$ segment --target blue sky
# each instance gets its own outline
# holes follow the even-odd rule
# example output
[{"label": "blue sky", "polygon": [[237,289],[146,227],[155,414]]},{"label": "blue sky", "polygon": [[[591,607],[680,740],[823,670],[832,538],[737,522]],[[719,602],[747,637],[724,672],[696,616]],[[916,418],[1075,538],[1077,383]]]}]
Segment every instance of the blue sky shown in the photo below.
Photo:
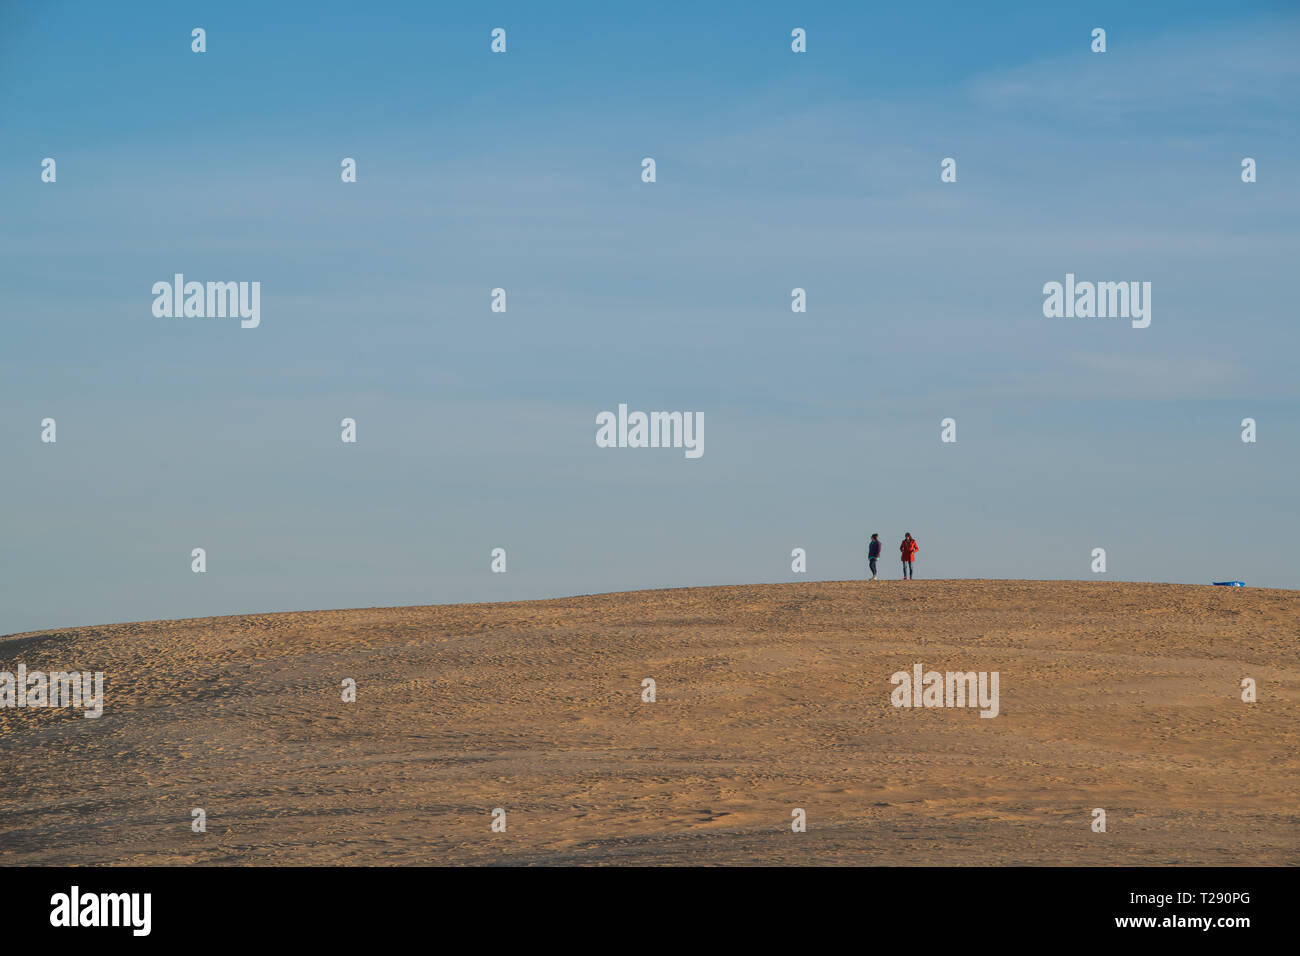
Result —
[{"label": "blue sky", "polygon": [[[0,6],[0,451],[0,633],[114,621],[312,608],[514,599],[650,587],[791,580],[790,549],[808,550],[808,579],[861,577],[866,535],[881,531],[889,557],[905,529],[919,538],[922,577],[1090,578],[1090,550],[1106,547],[1109,579],[1297,587],[1295,476],[1300,470],[1295,295],[1300,18],[1293,4],[900,5],[880,11],[861,4],[133,4],[130,9],[52,2]],[[707,452],[694,462],[673,451],[596,448],[594,415],[619,405],[704,412]],[[1152,282],[1153,324],[1043,318],[1041,286],[1065,277]],[[180,271],[191,279],[261,281],[262,323],[153,317],[151,285]],[[958,420],[958,443],[940,444],[940,418]],[[358,420],[358,444],[339,442],[340,419]],[[508,53],[489,53],[491,28],[507,29]],[[958,182],[939,183],[939,161],[957,158]],[[358,160],[358,183],[339,182],[342,157]],[[489,312],[489,291],[507,288],[508,312]],[[208,573],[190,573],[191,548],[207,549]],[[1241,418],[1258,420],[1258,443],[1240,442]],[[1258,183],[1240,182],[1243,156],[1258,160]],[[508,551],[508,573],[489,572],[490,550]],[[208,53],[190,52],[192,27],[207,29]],[[641,157],[656,158],[658,182],[640,182]],[[794,26],[808,30],[808,53],[789,51]],[[789,311],[794,286],[808,290],[808,313]],[[58,443],[39,441],[44,416],[58,420]],[[44,156],[58,161],[56,184],[39,181]],[[1088,50],[1095,26],[1107,29],[1107,53]]]}]

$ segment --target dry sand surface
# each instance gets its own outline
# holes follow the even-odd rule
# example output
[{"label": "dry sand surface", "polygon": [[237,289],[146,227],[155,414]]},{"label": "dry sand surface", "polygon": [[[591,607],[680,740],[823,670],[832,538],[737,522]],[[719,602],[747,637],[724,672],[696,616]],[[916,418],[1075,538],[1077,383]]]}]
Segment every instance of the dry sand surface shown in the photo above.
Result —
[{"label": "dry sand surface", "polygon": [[[98,721],[68,710],[0,709],[0,864],[570,864],[1295,864],[1299,862],[1300,592],[1117,582],[920,581],[830,582],[647,591],[532,602],[253,615],[87,627],[0,640],[0,669],[103,670],[106,708]],[[1000,715],[984,720],[975,709],[892,707],[890,676],[919,662],[935,670],[999,671]],[[1258,682],[1258,702],[1241,701],[1242,677]],[[1108,832],[1091,831],[1091,810],[1106,809]],[[791,832],[792,809],[807,811],[808,832]],[[491,832],[491,810],[506,809],[507,832]],[[207,833],[190,830],[194,807],[207,811]],[[356,679],[357,702],[341,701],[341,682]],[[645,677],[657,682],[657,702],[641,701]]]}]

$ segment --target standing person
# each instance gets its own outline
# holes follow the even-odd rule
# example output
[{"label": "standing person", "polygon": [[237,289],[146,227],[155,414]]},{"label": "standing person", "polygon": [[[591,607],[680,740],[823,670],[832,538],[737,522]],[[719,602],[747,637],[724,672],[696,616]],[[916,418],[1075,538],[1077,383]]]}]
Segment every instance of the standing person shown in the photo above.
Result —
[{"label": "standing person", "polygon": [[868,553],[868,561],[871,574],[871,580],[877,580],[877,561],[880,556],[883,544],[879,541],[877,533],[873,533],[869,544]]},{"label": "standing person", "polygon": [[903,579],[911,579],[913,576],[913,564],[916,554],[919,550],[919,546],[915,539],[909,533],[905,533],[905,536],[900,545],[900,550],[903,567]]}]

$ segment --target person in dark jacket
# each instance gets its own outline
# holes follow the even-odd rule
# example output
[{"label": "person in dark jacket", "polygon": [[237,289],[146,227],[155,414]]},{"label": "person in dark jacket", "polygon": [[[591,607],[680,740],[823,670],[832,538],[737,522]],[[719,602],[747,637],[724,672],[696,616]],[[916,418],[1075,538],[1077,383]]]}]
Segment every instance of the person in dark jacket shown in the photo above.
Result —
[{"label": "person in dark jacket", "polygon": [[868,561],[871,574],[871,580],[877,580],[877,561],[881,555],[882,546],[877,533],[872,533],[868,549]]},{"label": "person in dark jacket", "polygon": [[919,546],[916,541],[909,533],[905,533],[905,536],[900,545],[900,550],[903,567],[903,579],[911,579],[913,575],[913,563],[916,554],[919,550]]}]

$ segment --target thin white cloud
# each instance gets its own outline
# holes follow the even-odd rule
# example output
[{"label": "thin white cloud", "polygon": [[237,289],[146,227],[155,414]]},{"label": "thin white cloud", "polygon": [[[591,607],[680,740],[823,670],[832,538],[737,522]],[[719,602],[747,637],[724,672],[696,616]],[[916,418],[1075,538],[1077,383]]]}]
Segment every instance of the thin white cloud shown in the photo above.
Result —
[{"label": "thin white cloud", "polygon": [[1066,128],[1082,119],[1130,120],[1136,114],[1158,113],[1191,116],[1238,106],[1250,108],[1244,116],[1259,116],[1273,106],[1294,110],[1300,78],[1300,20],[1266,18],[1193,32],[1173,32],[1153,37],[1125,33],[1123,23],[1112,23],[1108,35],[1108,53],[1093,54],[1082,37],[1078,55],[1041,57],[1014,68],[974,78],[965,87],[966,94],[982,108],[1015,112],[1043,110],[1057,113]]}]

